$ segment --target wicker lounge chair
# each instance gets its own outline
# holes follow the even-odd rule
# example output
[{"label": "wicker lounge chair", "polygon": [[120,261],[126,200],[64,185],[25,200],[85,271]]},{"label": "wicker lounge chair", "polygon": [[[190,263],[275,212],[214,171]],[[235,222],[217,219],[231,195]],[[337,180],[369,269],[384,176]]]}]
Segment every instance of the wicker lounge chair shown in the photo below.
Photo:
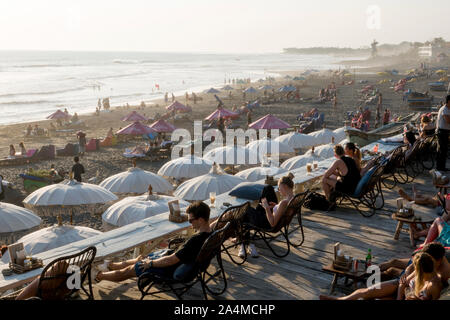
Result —
[{"label": "wicker lounge chair", "polygon": [[[137,284],[142,296],[141,301],[146,296],[166,292],[173,292],[178,299],[182,300],[182,296],[197,283],[200,282],[205,299],[208,300],[207,293],[208,292],[214,295],[219,295],[225,292],[227,287],[227,281],[221,258],[221,247],[229,229],[230,224],[228,222],[224,227],[219,230],[214,231],[208,238],[203,245],[196,259],[195,265],[192,271],[182,280],[176,280],[172,278],[163,277],[158,275],[147,273],[142,274],[138,279]],[[215,256],[218,267],[213,274],[208,271],[211,261]],[[210,282],[214,282],[218,288],[213,288]],[[156,291],[151,291],[152,287],[157,287]]]},{"label": "wicker lounge chair", "polygon": [[[384,198],[381,187],[381,178],[385,169],[386,163],[384,163],[370,169],[361,179],[357,186],[355,191],[353,194],[349,194],[337,191],[333,191],[333,196],[339,201],[338,206],[343,202],[347,202],[354,206],[357,211],[364,217],[370,217],[374,215],[378,209],[381,209],[384,205]],[[366,207],[371,210],[368,212],[362,211],[360,207],[361,205]],[[381,203],[377,205],[377,200],[380,195]]]},{"label": "wicker lounge chair", "polygon": [[[91,266],[96,254],[96,248],[91,246],[76,254],[59,258],[46,265],[41,274],[40,277],[36,296],[26,300],[64,300],[69,299],[77,292],[82,289],[88,297],[89,301],[94,299],[91,278]],[[80,288],[69,289],[67,285],[67,280],[75,273],[66,272],[69,266],[75,267],[79,268],[80,280]],[[1,299],[3,300],[14,300],[22,291],[23,289]],[[83,285],[87,278],[88,282],[88,290]],[[72,272],[77,272],[76,270],[72,269]]]}]

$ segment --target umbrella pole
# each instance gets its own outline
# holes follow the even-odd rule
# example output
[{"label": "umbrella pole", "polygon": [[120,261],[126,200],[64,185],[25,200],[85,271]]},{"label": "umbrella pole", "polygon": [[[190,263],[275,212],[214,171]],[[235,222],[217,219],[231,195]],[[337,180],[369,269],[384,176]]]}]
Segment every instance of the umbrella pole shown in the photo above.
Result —
[{"label": "umbrella pole", "polygon": [[71,209],[70,220],[70,225],[73,225],[73,209]]}]

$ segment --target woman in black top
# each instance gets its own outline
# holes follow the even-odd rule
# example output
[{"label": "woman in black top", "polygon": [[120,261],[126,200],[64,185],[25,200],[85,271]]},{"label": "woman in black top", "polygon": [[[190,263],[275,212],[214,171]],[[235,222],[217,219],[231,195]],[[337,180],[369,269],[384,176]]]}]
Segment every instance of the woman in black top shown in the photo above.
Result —
[{"label": "woman in black top", "polygon": [[335,156],[337,159],[329,169],[325,173],[322,181],[322,185],[326,198],[330,201],[330,196],[333,190],[339,191],[345,193],[352,194],[355,190],[361,178],[360,173],[355,162],[352,158],[345,156],[345,151],[341,145],[336,145],[334,149],[335,153]]}]

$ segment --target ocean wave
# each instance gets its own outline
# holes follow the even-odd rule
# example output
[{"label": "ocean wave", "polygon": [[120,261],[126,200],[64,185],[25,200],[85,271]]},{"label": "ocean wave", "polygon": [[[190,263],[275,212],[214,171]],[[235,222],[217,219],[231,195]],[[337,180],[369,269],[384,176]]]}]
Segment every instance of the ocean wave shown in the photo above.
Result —
[{"label": "ocean wave", "polygon": [[25,96],[33,96],[48,95],[64,93],[78,91],[84,90],[86,88],[84,87],[76,87],[78,88],[73,88],[60,90],[50,91],[36,92],[20,93],[16,93],[0,94],[0,98],[16,97]]},{"label": "ocean wave", "polygon": [[33,64],[31,65],[15,65],[11,67],[16,68],[39,68],[56,67],[73,67],[84,66],[81,64]]},{"label": "ocean wave", "polygon": [[125,77],[129,77],[134,76],[148,74],[152,72],[142,72],[142,71],[140,72],[131,73],[125,74],[121,74],[106,76],[101,77],[97,77],[87,78],[89,80],[95,80],[112,79]]},{"label": "ocean wave", "polygon": [[41,104],[53,104],[58,103],[54,101],[42,100],[34,100],[32,101],[16,101],[0,102],[0,106],[9,105],[24,105]]},{"label": "ocean wave", "polygon": [[113,63],[118,64],[139,64],[140,62],[141,61],[133,60],[126,60],[120,59],[117,59],[113,60]]}]

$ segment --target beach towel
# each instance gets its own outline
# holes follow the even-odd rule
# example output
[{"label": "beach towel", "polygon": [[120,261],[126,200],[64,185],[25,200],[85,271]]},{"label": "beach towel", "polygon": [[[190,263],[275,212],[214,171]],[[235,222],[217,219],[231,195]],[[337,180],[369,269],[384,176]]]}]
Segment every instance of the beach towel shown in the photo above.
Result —
[{"label": "beach towel", "polygon": [[145,157],[147,155],[144,153],[139,153],[130,148],[126,148],[125,152],[123,154],[124,157],[129,158],[141,157]]}]

